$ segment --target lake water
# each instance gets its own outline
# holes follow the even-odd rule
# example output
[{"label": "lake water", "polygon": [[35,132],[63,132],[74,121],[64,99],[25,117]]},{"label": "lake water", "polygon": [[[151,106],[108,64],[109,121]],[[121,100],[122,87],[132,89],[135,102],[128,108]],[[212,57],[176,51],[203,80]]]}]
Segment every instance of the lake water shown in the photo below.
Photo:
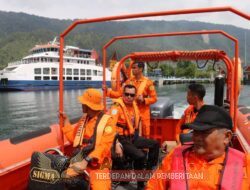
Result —
[{"label": "lake water", "polygon": [[[0,140],[8,138],[28,132],[39,128],[46,127],[58,122],[57,113],[58,107],[59,91],[37,91],[35,92],[6,92],[0,93]],[[167,85],[157,89],[158,93],[158,96],[166,96],[170,98],[174,103],[174,117],[179,118],[184,110],[187,106],[186,98],[186,94],[187,84],[179,84],[177,85]],[[81,114],[81,106],[77,100],[77,96],[82,94],[83,90],[68,90],[64,92],[65,111],[70,118],[78,118]],[[243,105],[247,105],[250,106],[250,101],[249,97],[250,93],[250,86],[243,86],[243,89],[241,93],[239,103]],[[212,104],[214,100],[214,88],[212,84],[206,85],[207,94],[205,97],[205,103]]]}]

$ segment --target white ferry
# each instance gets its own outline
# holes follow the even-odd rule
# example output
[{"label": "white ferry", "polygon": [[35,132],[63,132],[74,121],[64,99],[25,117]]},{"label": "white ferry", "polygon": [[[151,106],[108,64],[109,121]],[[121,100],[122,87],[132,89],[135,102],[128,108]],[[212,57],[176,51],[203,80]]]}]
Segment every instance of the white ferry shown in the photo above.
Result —
[{"label": "white ferry", "polygon": [[[30,54],[22,59],[22,60],[11,63],[5,68],[0,72],[0,91],[28,90],[41,90],[58,89],[59,83],[59,44],[55,39],[50,43],[43,45],[37,45],[30,50]],[[66,46],[64,50],[64,83],[65,89],[76,89],[90,87],[101,87],[103,78],[103,69],[101,64],[97,65],[97,58],[98,56],[96,50],[91,50],[81,49],[77,47],[71,46]],[[106,68],[106,78],[110,80],[111,76],[110,71]]]}]

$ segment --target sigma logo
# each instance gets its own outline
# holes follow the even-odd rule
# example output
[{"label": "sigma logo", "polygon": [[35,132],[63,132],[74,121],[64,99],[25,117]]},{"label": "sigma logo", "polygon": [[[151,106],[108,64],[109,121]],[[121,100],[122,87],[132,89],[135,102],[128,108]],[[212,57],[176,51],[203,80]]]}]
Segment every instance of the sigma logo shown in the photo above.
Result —
[{"label": "sigma logo", "polygon": [[30,176],[30,177],[32,180],[41,182],[54,184],[55,183],[59,180],[60,176],[61,175],[57,172],[59,171],[53,170],[45,169],[34,167],[31,169]]}]

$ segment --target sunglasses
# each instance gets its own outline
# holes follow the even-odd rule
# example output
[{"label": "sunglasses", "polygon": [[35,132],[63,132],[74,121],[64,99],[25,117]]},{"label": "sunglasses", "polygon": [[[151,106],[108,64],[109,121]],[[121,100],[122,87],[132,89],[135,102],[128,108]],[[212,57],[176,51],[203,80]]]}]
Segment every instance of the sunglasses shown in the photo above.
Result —
[{"label": "sunglasses", "polygon": [[124,93],[126,97],[127,96],[128,98],[128,96],[133,97],[135,97],[135,94],[128,93]]}]

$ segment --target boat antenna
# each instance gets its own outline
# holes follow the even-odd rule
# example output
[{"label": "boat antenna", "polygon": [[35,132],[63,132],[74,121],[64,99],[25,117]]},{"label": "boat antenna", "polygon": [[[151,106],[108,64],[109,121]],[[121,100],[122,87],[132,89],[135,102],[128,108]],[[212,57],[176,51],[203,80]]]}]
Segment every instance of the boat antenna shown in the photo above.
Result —
[{"label": "boat antenna", "polygon": [[246,49],[247,49],[246,42],[246,32],[245,30],[244,37],[244,66],[247,66],[246,53],[247,52]]},{"label": "boat antenna", "polygon": [[52,44],[57,44],[57,36],[55,36],[55,37],[51,43]]}]

